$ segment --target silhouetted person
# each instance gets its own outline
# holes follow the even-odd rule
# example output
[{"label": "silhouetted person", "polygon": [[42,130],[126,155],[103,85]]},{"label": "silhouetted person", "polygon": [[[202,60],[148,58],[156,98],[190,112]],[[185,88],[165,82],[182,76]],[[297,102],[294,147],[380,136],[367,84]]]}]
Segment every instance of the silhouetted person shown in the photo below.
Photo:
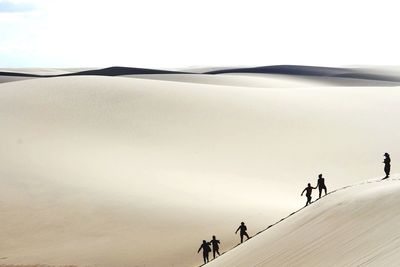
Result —
[{"label": "silhouetted person", "polygon": [[218,256],[220,255],[219,250],[219,248],[220,240],[217,240],[215,234],[214,236],[213,234],[212,239],[209,243],[211,243],[212,247],[213,255],[214,260],[217,252]]},{"label": "silhouetted person", "polygon": [[319,198],[321,198],[322,190],[326,191],[325,192],[325,195],[327,195],[327,188],[325,184],[325,180],[322,176],[322,174],[319,174],[317,184],[317,186],[319,190]]},{"label": "silhouetted person", "polygon": [[311,204],[311,200],[312,198],[311,193],[312,195],[312,190],[318,188],[316,187],[312,187],[310,183],[307,184],[309,185],[305,188],[301,194],[302,197],[305,191],[306,193],[307,201],[305,206],[308,206],[306,205]]},{"label": "silhouetted person", "polygon": [[246,236],[248,240],[249,238],[249,237],[246,231],[247,231],[247,227],[245,226],[244,222],[241,222],[241,224],[236,231],[235,234],[237,234],[237,233],[240,229],[240,233],[241,243],[243,243],[243,237]]},{"label": "silhouetted person", "polygon": [[202,248],[203,252],[203,256],[204,262],[206,264],[208,261],[209,263],[209,253],[211,250],[210,245],[211,244],[205,241],[207,240],[203,240],[203,242],[199,249],[198,250],[198,254]]},{"label": "silhouetted person", "polygon": [[386,153],[384,154],[385,158],[383,162],[385,164],[384,169],[384,171],[386,175],[386,177],[382,179],[386,179],[389,178],[391,166],[391,161],[390,157],[388,153]]}]

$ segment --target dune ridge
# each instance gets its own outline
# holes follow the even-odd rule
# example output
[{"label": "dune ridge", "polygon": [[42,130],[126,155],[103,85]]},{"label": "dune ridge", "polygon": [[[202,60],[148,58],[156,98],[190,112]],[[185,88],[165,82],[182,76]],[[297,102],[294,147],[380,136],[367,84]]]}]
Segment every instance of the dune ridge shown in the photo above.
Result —
[{"label": "dune ridge", "polygon": [[152,69],[115,66],[106,68],[83,70],[74,72],[72,68],[69,72],[61,73],[58,71],[54,74],[45,74],[29,73],[29,71],[21,72],[17,72],[10,70],[0,70],[0,76],[7,76],[34,77],[57,77],[81,75],[117,76],[130,75],[163,74],[207,74],[211,75],[240,73],[261,74],[275,74],[301,76],[330,77],[336,77],[369,80],[392,82],[400,82],[398,75],[394,75],[388,71],[386,75],[383,70],[379,74],[378,72],[374,73],[369,69],[365,68],[338,68],[300,65],[273,65],[269,66],[263,66],[244,68],[225,68],[209,71],[207,70],[194,72],[183,70],[179,71],[173,70]]},{"label": "dune ridge", "polygon": [[372,80],[384,81],[393,82],[400,82],[400,78],[397,76],[371,73],[368,69],[356,68],[341,68],[323,67],[313,66],[291,65],[275,65],[273,66],[266,66],[246,68],[238,68],[218,70],[213,71],[205,72],[205,74],[216,74],[239,73],[269,74],[280,74],[302,76],[330,77],[340,77],[357,79]]},{"label": "dune ridge", "polygon": [[[400,216],[400,212],[395,208],[399,201],[395,196],[400,192],[399,174],[387,180],[374,179],[336,189],[307,206],[295,211],[259,232],[242,244],[237,245],[224,253],[218,258],[200,266],[322,266],[344,266],[353,265],[362,266],[366,265],[381,266],[385,263],[394,266],[400,262],[400,242],[395,241],[400,239],[400,231],[395,231],[385,220],[395,221]],[[341,244],[352,248],[354,255],[345,253],[340,247]],[[309,240],[297,236],[306,236],[312,232],[310,228],[315,229],[318,233],[310,236]],[[351,233],[352,229],[359,234],[347,236],[339,233],[347,232]],[[369,240],[369,245],[362,245],[365,240]],[[372,212],[367,209],[370,204]],[[353,209],[355,215],[350,215]],[[322,253],[321,257],[315,256]],[[369,224],[364,221],[373,222]],[[305,245],[303,249],[300,244]],[[390,209],[389,213],[385,209]],[[389,236],[391,240],[386,240]],[[346,223],[345,225],[338,222]]]},{"label": "dune ridge", "polygon": [[41,77],[45,78],[54,77],[77,76],[82,75],[107,76],[114,76],[146,74],[183,74],[186,72],[175,71],[161,70],[141,68],[123,67],[115,66],[111,67],[99,69],[85,70],[76,72],[72,72],[57,74],[37,74],[25,72],[1,71],[0,70],[0,75],[9,76],[33,77],[39,78]]},{"label": "dune ridge", "polygon": [[286,65],[275,65],[273,66],[268,66],[245,68],[215,68],[211,71],[204,67],[203,72],[190,69],[174,70],[149,69],[141,68],[121,67],[117,66],[99,69],[37,69],[0,69],[0,83],[13,82],[27,79],[46,78],[84,76],[125,77],[192,83],[223,85],[228,86],[274,87],[334,86],[362,86],[366,87],[379,86],[392,87],[400,85],[399,70],[395,68],[335,68],[308,66]]}]

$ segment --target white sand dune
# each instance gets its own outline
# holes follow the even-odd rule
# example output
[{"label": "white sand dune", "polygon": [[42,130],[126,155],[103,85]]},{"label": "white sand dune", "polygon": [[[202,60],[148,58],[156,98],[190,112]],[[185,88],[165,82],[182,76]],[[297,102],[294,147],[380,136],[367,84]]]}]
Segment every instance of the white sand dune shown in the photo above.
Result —
[{"label": "white sand dune", "polygon": [[0,197],[0,264],[34,264],[96,266],[188,266],[202,263],[201,255],[196,253],[201,241],[215,235],[222,240],[221,251],[235,245],[238,239],[234,232],[240,222],[245,220],[251,235],[304,204],[305,199],[298,196],[308,181],[315,183],[317,174],[324,173],[329,190],[382,174],[382,154],[387,151],[396,157],[400,151],[395,145],[400,136],[400,128],[396,126],[400,109],[400,92],[398,87],[340,87],[318,86],[278,88],[274,85],[261,87],[244,86],[240,87],[190,82],[179,82],[117,77],[81,77],[36,79],[0,84],[0,151],[2,193]]},{"label": "white sand dune", "polygon": [[369,87],[378,86],[400,86],[400,83],[396,82],[377,80],[357,79],[353,78],[331,77],[304,76],[298,75],[272,74],[241,73],[241,74],[234,73],[232,74],[220,74],[216,75],[208,74],[156,74],[134,75],[124,75],[124,77],[140,78],[167,81],[171,81],[189,83],[220,85],[239,87],[284,88],[313,87],[317,87],[326,86],[330,87],[335,86],[354,86],[358,87],[363,86]]},{"label": "white sand dune", "polygon": [[9,82],[20,81],[24,80],[33,79],[32,77],[15,76],[13,76],[1,75],[0,78],[0,84],[3,83]]},{"label": "white sand dune", "polygon": [[[26,80],[31,79],[35,79],[38,77],[33,77],[23,76],[26,75],[45,75],[43,76],[50,75],[57,75],[68,74],[77,72],[85,70],[87,70],[87,68],[68,68],[64,69],[44,68],[1,68],[0,71],[1,72],[5,74],[0,74],[0,84],[2,83],[18,81]],[[13,75],[7,75],[7,73],[11,73]]]},{"label": "white sand dune", "polygon": [[297,77],[285,75],[263,74],[262,75],[256,74],[223,74],[219,75],[197,74],[148,74],[146,75],[126,75],[123,77],[140,78],[150,80],[170,81],[177,82],[201,84],[241,87],[277,88],[309,87],[322,86],[328,86],[330,85],[323,81],[320,82],[315,79],[305,79],[301,77]]},{"label": "white sand dune", "polygon": [[0,72],[8,72],[25,74],[40,75],[57,75],[66,74],[87,70],[91,69],[89,68],[0,68]]},{"label": "white sand dune", "polygon": [[393,180],[375,181],[353,186],[336,192],[325,197],[288,218],[211,262],[206,266],[227,266],[231,267],[264,266],[400,266],[400,232],[398,228],[398,222],[400,218],[400,182],[398,178]]}]

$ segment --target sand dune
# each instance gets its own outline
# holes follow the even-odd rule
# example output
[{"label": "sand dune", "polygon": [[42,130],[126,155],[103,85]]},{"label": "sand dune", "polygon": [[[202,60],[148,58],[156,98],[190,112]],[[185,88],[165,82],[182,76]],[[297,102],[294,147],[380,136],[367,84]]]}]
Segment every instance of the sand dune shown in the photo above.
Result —
[{"label": "sand dune", "polygon": [[18,81],[26,80],[28,79],[32,79],[32,77],[16,76],[10,76],[4,75],[0,75],[0,84],[2,83]]},{"label": "sand dune", "polygon": [[257,87],[274,87],[278,88],[285,87],[335,86],[400,86],[400,73],[399,68],[394,67],[378,68],[364,67],[340,68],[288,65],[277,65],[275,66],[268,66],[245,68],[193,68],[178,70],[165,70],[124,67],[111,67],[99,69],[80,68],[60,69],[0,69],[0,83],[23,80],[30,78],[42,78],[72,76],[113,76],[140,78],[180,82],[233,86],[244,87],[242,86]]},{"label": "sand dune", "polygon": [[326,67],[312,66],[290,65],[277,65],[273,66],[266,66],[246,68],[239,68],[225,69],[206,72],[205,74],[215,74],[238,73],[276,74],[280,74],[302,76],[330,77],[340,77],[357,79],[372,80],[376,80],[392,82],[400,82],[399,73],[395,75],[391,72],[387,72],[387,75],[384,70],[379,71],[381,72],[371,70],[366,68],[338,68]]},{"label": "sand dune", "polygon": [[72,73],[88,70],[90,69],[86,68],[36,68],[2,68],[1,67],[0,72],[5,72],[17,74],[23,74],[34,75],[43,76],[58,75]]},{"label": "sand dune", "polygon": [[124,75],[124,77],[151,79],[165,81],[169,81],[189,83],[193,83],[242,87],[276,88],[318,87],[347,86],[356,87],[365,86],[363,87],[390,86],[400,86],[400,82],[355,78],[337,77],[315,76],[290,75],[282,74],[276,74],[238,73],[230,73],[217,75],[205,74],[166,74]]},{"label": "sand dune", "polygon": [[234,231],[243,219],[247,224],[252,235],[305,203],[299,194],[308,181],[315,182],[318,173],[323,172],[327,179],[328,190],[382,174],[382,154],[387,151],[396,157],[400,152],[395,145],[400,136],[400,128],[394,127],[400,107],[400,90],[395,87],[337,87],[321,86],[291,87],[241,87],[191,82],[177,82],[138,78],[90,76],[74,76],[21,81],[0,84],[1,162],[0,231],[0,264],[37,264],[91,266],[187,266],[201,264],[202,258],[196,252],[202,240],[216,234],[222,241],[222,251],[238,243]]},{"label": "sand dune", "polygon": [[219,75],[197,74],[184,74],[186,75],[178,74],[148,74],[146,75],[127,75],[123,77],[138,78],[152,80],[168,81],[184,83],[189,83],[209,85],[215,85],[239,87],[277,88],[285,88],[323,86],[329,86],[329,84],[323,81],[319,82],[318,80],[308,79],[304,79],[293,76],[274,75],[274,74],[255,75],[251,74],[249,75],[227,74]]},{"label": "sand dune", "polygon": [[114,66],[116,67],[111,67],[99,69],[41,69],[0,69],[0,76],[4,75],[7,76],[37,77],[46,77],[73,76],[80,76],[84,75],[99,76],[114,76],[129,75],[152,74],[182,74],[185,72],[163,70],[151,69],[140,68],[122,67]]},{"label": "sand dune", "polygon": [[6,69],[0,70],[0,83],[16,81],[32,78],[42,78],[72,76],[113,76],[139,78],[169,81],[218,85],[234,86],[239,87],[247,86],[252,87],[273,87],[277,88],[286,87],[338,86],[400,86],[400,81],[398,78],[399,71],[393,68],[389,69],[376,70],[365,68],[335,68],[300,66],[265,66],[267,67],[245,68],[219,68],[213,71],[203,69],[204,73],[191,73],[192,69],[177,71],[121,67],[112,67],[100,69],[30,69]]},{"label": "sand dune", "polygon": [[19,76],[38,76],[47,77],[85,75],[108,76],[138,75],[179,74],[206,74],[210,75],[239,73],[242,74],[277,74],[298,77],[296,76],[315,77],[347,78],[354,79],[400,83],[400,72],[398,67],[375,68],[367,67],[360,67],[356,68],[344,67],[340,68],[296,65],[273,65],[269,66],[231,68],[226,67],[216,68],[191,68],[179,70],[173,70],[151,69],[117,66],[98,69],[83,68],[57,69],[30,69],[28,68],[0,69],[0,75]]},{"label": "sand dune", "polygon": [[400,183],[398,179],[393,180],[375,181],[353,186],[336,192],[325,197],[262,233],[240,246],[228,252],[206,266],[209,266],[296,266],[398,266],[400,262],[400,233],[398,229],[398,222],[400,218],[400,211],[398,207],[400,203]]}]

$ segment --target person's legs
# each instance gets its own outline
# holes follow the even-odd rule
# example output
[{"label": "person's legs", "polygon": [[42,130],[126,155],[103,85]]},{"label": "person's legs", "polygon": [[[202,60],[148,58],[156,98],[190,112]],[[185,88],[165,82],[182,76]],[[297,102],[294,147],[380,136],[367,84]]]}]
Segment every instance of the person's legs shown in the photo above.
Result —
[{"label": "person's legs", "polygon": [[241,240],[241,243],[243,243],[243,234],[241,232],[240,236]]},{"label": "person's legs", "polygon": [[310,204],[311,204],[312,197],[311,196],[307,196],[307,205]]},{"label": "person's legs", "polygon": [[204,263],[208,263],[206,261],[206,256],[207,258],[206,253],[203,253],[203,257]]},{"label": "person's legs", "polygon": [[390,165],[386,166],[385,167],[385,171],[387,179],[388,178],[390,174]]},{"label": "person's legs", "polygon": [[327,187],[326,186],[324,187],[325,195],[327,195]]},{"label": "person's legs", "polygon": [[246,231],[245,235],[248,241],[249,238],[249,236]]},{"label": "person's legs", "polygon": [[207,251],[206,255],[206,259],[208,263],[209,261],[209,253]]},{"label": "person's legs", "polygon": [[386,175],[385,179],[386,178],[388,178],[390,174],[390,165],[385,165],[384,170],[384,171]]},{"label": "person's legs", "polygon": [[319,186],[318,188],[319,190],[319,198],[321,198],[322,191],[322,187]]},{"label": "person's legs", "polygon": [[219,249],[217,249],[216,252],[218,255],[219,256],[220,256]]},{"label": "person's legs", "polygon": [[216,251],[217,250],[213,249],[213,259],[215,259]]}]

